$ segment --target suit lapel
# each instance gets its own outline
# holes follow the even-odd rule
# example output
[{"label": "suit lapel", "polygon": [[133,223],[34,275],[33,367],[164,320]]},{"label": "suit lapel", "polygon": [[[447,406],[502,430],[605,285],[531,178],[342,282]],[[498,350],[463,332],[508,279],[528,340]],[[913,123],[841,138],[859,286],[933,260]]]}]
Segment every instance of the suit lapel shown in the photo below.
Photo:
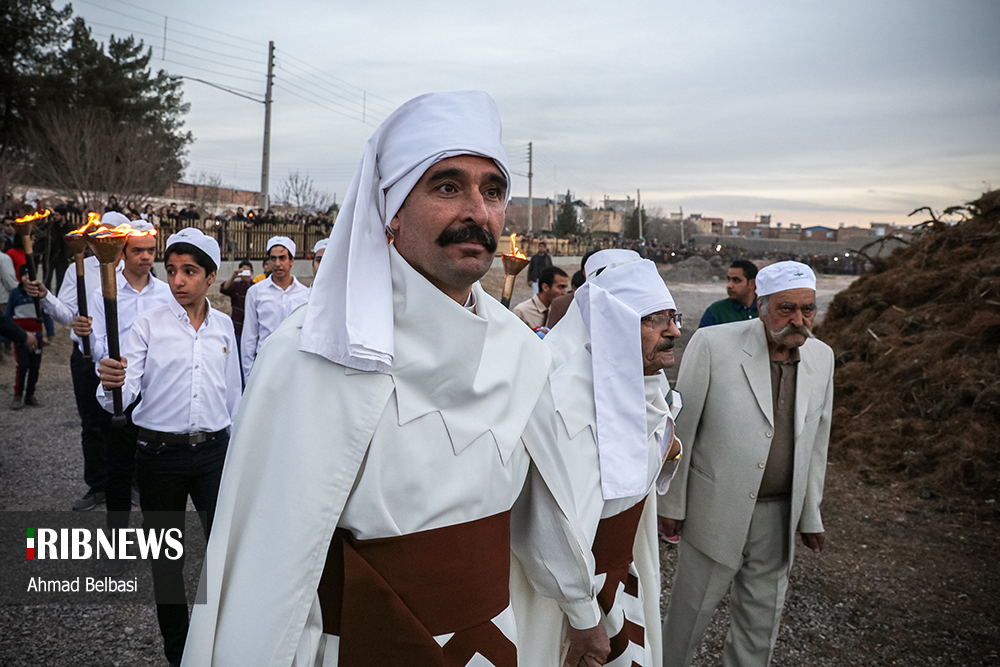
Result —
[{"label": "suit lapel", "polygon": [[742,363],[742,368],[759,406],[770,424],[774,426],[769,360],[765,333],[761,329],[763,324],[756,320],[758,324],[747,328],[743,342],[743,349],[747,356]]},{"label": "suit lapel", "polygon": [[807,343],[799,348],[800,354],[800,362],[797,368],[794,420],[794,433],[796,444],[803,430],[806,417],[809,411],[809,405],[810,393],[817,385],[815,364],[812,355],[812,347]]}]

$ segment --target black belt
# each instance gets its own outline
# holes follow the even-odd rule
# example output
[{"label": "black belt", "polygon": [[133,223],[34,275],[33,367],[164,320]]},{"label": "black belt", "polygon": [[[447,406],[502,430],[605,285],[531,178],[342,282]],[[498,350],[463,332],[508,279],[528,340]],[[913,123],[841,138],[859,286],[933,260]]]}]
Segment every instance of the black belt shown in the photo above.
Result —
[{"label": "black belt", "polygon": [[213,432],[202,432],[179,434],[154,431],[142,428],[139,428],[138,438],[143,440],[171,445],[184,445],[191,446],[202,443],[206,441],[214,439],[226,433],[225,429],[220,430]]}]

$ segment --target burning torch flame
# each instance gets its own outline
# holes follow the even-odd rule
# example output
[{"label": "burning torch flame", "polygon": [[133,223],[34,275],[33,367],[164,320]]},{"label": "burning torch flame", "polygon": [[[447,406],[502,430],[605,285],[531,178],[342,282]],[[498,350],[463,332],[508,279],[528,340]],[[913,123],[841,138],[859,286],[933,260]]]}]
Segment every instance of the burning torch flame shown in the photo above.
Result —
[{"label": "burning torch flame", "polygon": [[100,215],[93,212],[88,212],[88,220],[84,225],[77,229],[71,231],[66,234],[68,236],[86,236],[91,228],[97,228],[100,223]]},{"label": "burning torch flame", "polygon": [[517,246],[516,241],[517,233],[512,233],[510,237],[511,248],[511,252],[506,254],[509,256],[521,259],[528,259],[520,250]]},{"label": "burning torch flame", "polygon": [[155,228],[149,231],[142,231],[135,229],[128,223],[123,223],[113,228],[100,228],[88,235],[92,238],[124,237],[141,236],[155,236],[157,232]]},{"label": "burning torch flame", "polygon": [[37,211],[31,214],[16,219],[14,223],[19,224],[30,223],[47,217],[53,212],[47,209],[43,211]]}]

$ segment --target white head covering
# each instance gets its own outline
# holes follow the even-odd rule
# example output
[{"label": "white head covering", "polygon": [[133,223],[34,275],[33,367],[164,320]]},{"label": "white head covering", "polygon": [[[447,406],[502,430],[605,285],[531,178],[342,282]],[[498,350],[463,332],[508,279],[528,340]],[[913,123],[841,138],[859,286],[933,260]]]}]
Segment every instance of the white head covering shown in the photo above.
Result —
[{"label": "white head covering", "polygon": [[296,243],[289,238],[282,236],[274,236],[269,239],[267,243],[266,249],[268,252],[275,246],[282,246],[287,250],[292,258],[294,258],[296,251]]},{"label": "white head covering", "polygon": [[105,225],[113,228],[121,225],[122,224],[127,224],[132,225],[132,223],[124,214],[113,211],[108,211],[101,216],[101,225]]},{"label": "white head covering", "polygon": [[156,230],[155,226],[145,220],[139,219],[140,220],[128,221],[128,222],[134,230],[142,232],[152,232]]},{"label": "white head covering", "polygon": [[201,230],[194,228],[184,228],[171,235],[166,242],[166,248],[170,248],[174,243],[187,243],[198,248],[207,254],[210,259],[214,262],[216,272],[221,264],[221,256],[219,244],[215,238],[205,235]]},{"label": "white head covering", "polygon": [[816,278],[811,268],[802,263],[793,261],[781,261],[762,268],[756,275],[756,295],[761,296],[766,296],[786,290],[801,288],[816,289]]},{"label": "white head covering", "polygon": [[[648,466],[645,398],[640,317],[659,311],[677,308],[654,263],[629,250],[605,250],[595,254],[587,262],[588,281],[575,293],[574,302],[578,304],[591,344],[602,494],[606,500],[641,495],[646,490]],[[591,279],[590,273],[600,268],[606,269]]]},{"label": "white head covering", "polygon": [[370,138],[343,203],[310,294],[308,309],[301,333],[299,349],[355,369],[389,372],[394,356],[392,290],[388,246],[384,232],[409,193],[427,169],[441,160],[461,155],[475,155],[493,159],[510,183],[511,179],[502,142],[500,118],[495,103],[486,93],[473,91],[427,94],[410,100],[390,115]]},{"label": "white head covering", "polygon": [[319,239],[314,245],[313,250],[314,255],[322,250],[326,250],[325,249],[329,243],[329,238]]}]

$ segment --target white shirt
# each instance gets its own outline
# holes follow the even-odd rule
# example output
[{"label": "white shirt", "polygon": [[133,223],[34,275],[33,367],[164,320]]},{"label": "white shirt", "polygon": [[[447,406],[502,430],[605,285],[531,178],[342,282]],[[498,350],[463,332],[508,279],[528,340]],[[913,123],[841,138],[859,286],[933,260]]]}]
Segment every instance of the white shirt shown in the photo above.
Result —
[{"label": "white shirt", "polygon": [[[64,273],[63,279],[58,291],[58,297],[49,290],[43,302],[43,310],[60,324],[69,325],[79,313],[76,270],[75,263],[70,265]],[[84,278],[88,296],[88,315],[93,315],[94,289],[101,287],[100,262],[96,256],[91,256],[84,259]],[[119,261],[115,271],[119,274],[123,271],[124,261]],[[75,342],[80,342],[80,338],[75,333],[71,332],[71,339]],[[97,299],[102,300],[101,292],[97,290]]]},{"label": "white shirt", "polygon": [[[117,276],[117,310],[120,347],[124,344],[132,327],[141,314],[159,307],[174,300],[167,283],[150,275],[148,284],[140,291],[135,290],[128,282],[122,271]],[[108,357],[108,344],[105,315],[105,308],[102,289],[98,280],[98,286],[90,295],[88,302],[92,318],[91,351],[95,365],[95,369],[99,369],[99,360]]]},{"label": "white shirt", "polygon": [[[200,328],[196,331],[183,307],[172,298],[166,304],[144,313],[138,317],[122,347],[122,355],[127,358],[126,382],[122,390],[124,404],[129,405],[140,393],[142,397],[133,414],[135,425],[151,430],[170,433],[211,432],[229,428],[239,406],[242,389],[234,327],[230,317],[208,306],[206,317]],[[106,410],[113,411],[112,395],[99,386],[96,396]]]},{"label": "white shirt", "polygon": [[292,276],[292,283],[284,290],[274,283],[270,276],[249,288],[246,295],[244,323],[241,335],[242,355],[242,364],[245,377],[249,378],[257,354],[263,341],[274,332],[285,318],[301,303],[296,296],[309,289]]},{"label": "white shirt", "polygon": [[0,257],[0,297],[5,303],[10,292],[19,284],[14,268],[13,260],[5,253],[0,253],[4,257]]}]

